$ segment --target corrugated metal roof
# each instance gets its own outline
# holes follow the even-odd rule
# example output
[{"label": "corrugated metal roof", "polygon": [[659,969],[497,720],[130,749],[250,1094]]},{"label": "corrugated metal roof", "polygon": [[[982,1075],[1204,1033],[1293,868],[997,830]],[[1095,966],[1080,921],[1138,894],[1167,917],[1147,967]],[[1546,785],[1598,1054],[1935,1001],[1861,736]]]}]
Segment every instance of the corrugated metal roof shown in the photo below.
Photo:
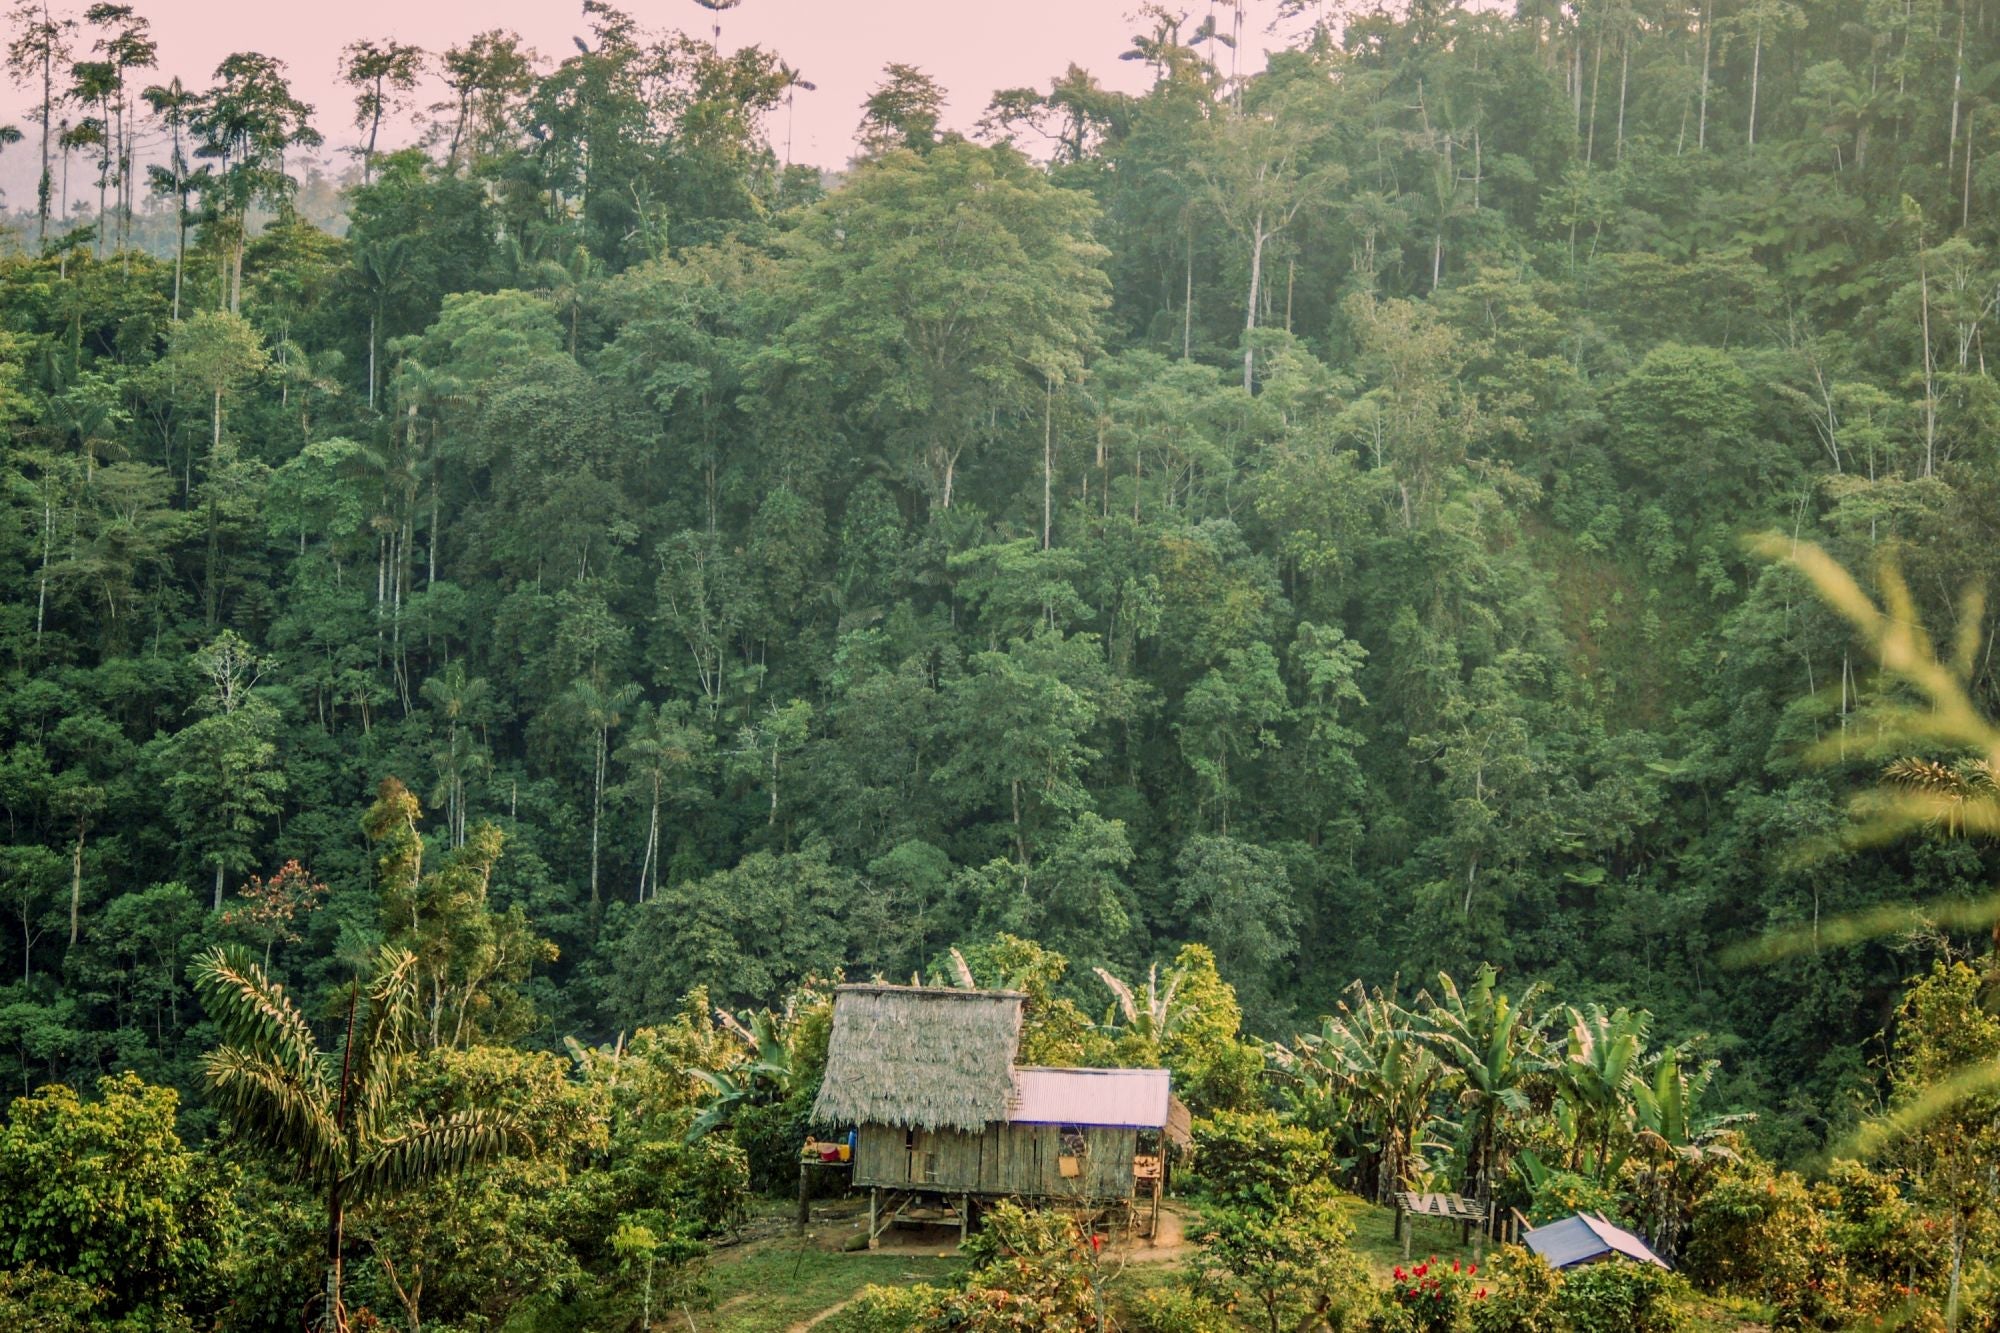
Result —
[{"label": "corrugated metal roof", "polygon": [[1606,1258],[1615,1254],[1663,1268],[1669,1267],[1640,1238],[1596,1215],[1580,1213],[1522,1233],[1522,1242],[1557,1270]]},{"label": "corrugated metal roof", "polygon": [[1170,1101],[1170,1074],[1165,1069],[1112,1069],[1019,1067],[1014,1070],[1015,1094],[1007,1114],[1010,1122],[1160,1130],[1168,1124]]}]

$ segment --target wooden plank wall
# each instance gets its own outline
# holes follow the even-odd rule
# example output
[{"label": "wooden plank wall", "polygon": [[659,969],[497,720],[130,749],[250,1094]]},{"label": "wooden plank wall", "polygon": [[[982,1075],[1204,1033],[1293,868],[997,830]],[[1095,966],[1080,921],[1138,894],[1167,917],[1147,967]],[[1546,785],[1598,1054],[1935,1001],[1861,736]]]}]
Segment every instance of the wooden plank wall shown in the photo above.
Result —
[{"label": "wooden plank wall", "polygon": [[1137,1136],[1133,1131],[1103,1128],[1085,1129],[1081,1176],[1064,1178],[1060,1170],[1062,1131],[1055,1126],[994,1124],[978,1135],[948,1130],[918,1136],[935,1156],[935,1181],[913,1180],[905,1130],[875,1124],[859,1128],[854,1156],[853,1181],[857,1186],[922,1187],[939,1191],[1049,1198],[1102,1199],[1129,1197],[1133,1190],[1133,1159]]}]

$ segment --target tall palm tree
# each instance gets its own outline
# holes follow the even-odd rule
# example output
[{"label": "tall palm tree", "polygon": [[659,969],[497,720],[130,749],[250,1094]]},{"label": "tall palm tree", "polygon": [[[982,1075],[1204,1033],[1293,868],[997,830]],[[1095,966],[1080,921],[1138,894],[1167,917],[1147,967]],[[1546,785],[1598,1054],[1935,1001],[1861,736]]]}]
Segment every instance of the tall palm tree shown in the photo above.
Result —
[{"label": "tall palm tree", "polygon": [[181,299],[189,213],[188,200],[209,173],[206,167],[197,172],[191,170],[183,136],[198,102],[198,95],[185,89],[176,76],[168,84],[148,86],[141,95],[154,114],[170,132],[170,146],[167,163],[148,166],[148,178],[153,194],[174,197],[177,217],[177,235],[172,319],[177,323],[181,316]]},{"label": "tall palm tree", "polygon": [[662,809],[665,800],[710,762],[714,741],[706,730],[691,724],[685,700],[655,707],[641,704],[628,738],[616,756],[630,772],[626,790],[637,789],[649,802],[649,817],[635,900],[643,903],[656,894],[660,865],[659,848]]},{"label": "tall palm tree", "polygon": [[451,846],[456,849],[466,843],[467,809],[466,791],[468,779],[490,766],[490,754],[476,742],[473,729],[490,697],[490,687],[483,677],[468,677],[462,662],[451,662],[440,675],[426,678],[419,693],[436,711],[444,730],[432,755],[439,774],[439,792],[430,799],[445,804]]},{"label": "tall palm tree", "polygon": [[374,958],[370,979],[351,983],[343,1038],[335,1049],[325,1050],[294,1003],[239,946],[215,948],[195,962],[193,983],[223,1041],[203,1058],[204,1080],[230,1131],[292,1167],[324,1199],[326,1285],[317,1327],[332,1333],[346,1333],[348,1326],[342,1295],[345,1220],[351,1210],[395,1197],[437,1179],[460,1175],[527,1142],[510,1118],[486,1108],[463,1109],[430,1119],[400,1104],[417,1061],[417,959],[407,951],[384,947]]},{"label": "tall palm tree", "polygon": [[576,679],[564,701],[573,720],[589,733],[592,741],[593,767],[592,785],[590,902],[594,909],[600,904],[600,837],[601,817],[608,764],[610,733],[623,724],[627,713],[638,700],[639,692],[635,685],[608,686],[590,675]]},{"label": "tall palm tree", "polygon": [[784,165],[788,168],[792,165],[793,130],[795,93],[800,90],[817,91],[817,85],[803,76],[802,72],[781,60],[779,66],[779,78],[785,94],[787,117]]}]

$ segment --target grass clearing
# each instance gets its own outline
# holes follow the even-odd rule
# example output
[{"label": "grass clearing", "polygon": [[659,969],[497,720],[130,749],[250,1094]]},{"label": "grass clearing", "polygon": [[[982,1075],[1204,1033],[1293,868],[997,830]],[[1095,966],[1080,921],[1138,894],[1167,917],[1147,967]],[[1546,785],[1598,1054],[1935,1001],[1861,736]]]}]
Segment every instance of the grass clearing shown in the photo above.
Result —
[{"label": "grass clearing", "polygon": [[[789,1233],[788,1204],[758,1210],[750,1229],[755,1238],[715,1252],[711,1268],[715,1305],[706,1313],[694,1312],[694,1333],[784,1333],[846,1303],[868,1285],[901,1286],[921,1282],[944,1282],[964,1266],[957,1257],[938,1257],[956,1246],[956,1234],[920,1248],[904,1244],[888,1250],[847,1252],[839,1247],[855,1230],[852,1204],[837,1205],[818,1215],[805,1238]],[[687,1314],[676,1310],[655,1321],[659,1328],[687,1331]]]}]

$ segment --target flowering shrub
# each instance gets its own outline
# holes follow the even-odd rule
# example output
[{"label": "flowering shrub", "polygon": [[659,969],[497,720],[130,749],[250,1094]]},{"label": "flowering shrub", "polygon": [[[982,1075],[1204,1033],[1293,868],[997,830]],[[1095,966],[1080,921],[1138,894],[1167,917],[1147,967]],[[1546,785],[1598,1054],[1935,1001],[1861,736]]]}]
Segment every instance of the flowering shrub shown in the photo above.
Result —
[{"label": "flowering shrub", "polygon": [[1407,1268],[1396,1266],[1390,1291],[1391,1304],[1403,1317],[1402,1326],[1417,1333],[1461,1333],[1474,1327],[1473,1307],[1489,1298],[1489,1286],[1479,1276],[1479,1265],[1454,1260],[1447,1266],[1433,1257]]}]

